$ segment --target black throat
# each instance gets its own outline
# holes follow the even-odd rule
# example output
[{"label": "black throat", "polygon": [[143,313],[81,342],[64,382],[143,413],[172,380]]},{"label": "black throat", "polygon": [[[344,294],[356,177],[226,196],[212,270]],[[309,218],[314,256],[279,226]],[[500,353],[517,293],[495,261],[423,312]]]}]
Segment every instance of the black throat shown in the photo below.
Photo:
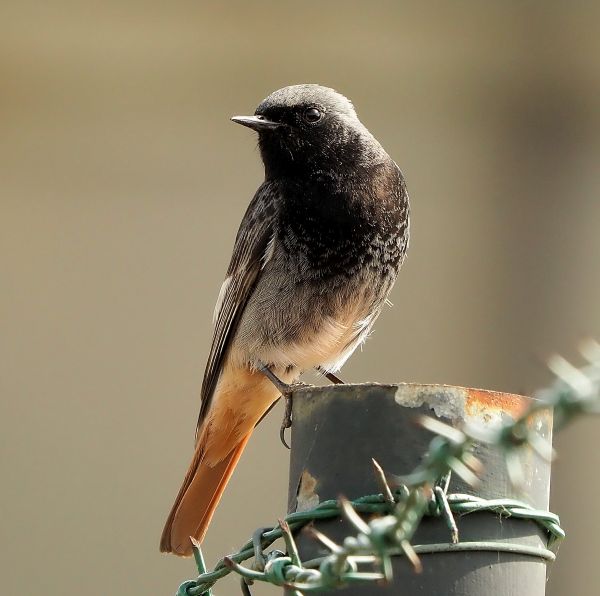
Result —
[{"label": "black throat", "polygon": [[[408,201],[400,172],[389,156],[386,161],[367,165],[349,161],[338,163],[336,168],[319,169],[308,172],[302,177],[293,176],[280,177],[277,181],[281,196],[279,227],[279,239],[286,251],[300,256],[302,265],[318,278],[351,277],[361,270],[387,263],[392,268],[399,267],[403,256],[401,236],[408,233]],[[347,163],[355,164],[348,168]]]}]

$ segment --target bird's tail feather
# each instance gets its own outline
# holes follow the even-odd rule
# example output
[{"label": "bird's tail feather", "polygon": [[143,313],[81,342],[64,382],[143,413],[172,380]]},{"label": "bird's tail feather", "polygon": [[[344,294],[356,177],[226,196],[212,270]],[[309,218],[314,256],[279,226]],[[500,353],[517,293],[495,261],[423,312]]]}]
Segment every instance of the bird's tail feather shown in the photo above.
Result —
[{"label": "bird's tail feather", "polygon": [[192,555],[191,536],[201,542],[225,488],[257,423],[278,397],[279,393],[272,383],[258,372],[230,368],[224,371],[213,397],[212,404],[200,430],[193,458],[164,528],[160,543],[160,550],[182,556]]},{"label": "bird's tail feather", "polygon": [[204,457],[204,441],[199,441],[184,481],[164,527],[160,543],[160,551],[188,557],[192,554],[192,544],[190,540],[190,535],[201,543],[224,490],[251,435],[251,430],[239,442],[225,458],[213,466],[208,465]]}]

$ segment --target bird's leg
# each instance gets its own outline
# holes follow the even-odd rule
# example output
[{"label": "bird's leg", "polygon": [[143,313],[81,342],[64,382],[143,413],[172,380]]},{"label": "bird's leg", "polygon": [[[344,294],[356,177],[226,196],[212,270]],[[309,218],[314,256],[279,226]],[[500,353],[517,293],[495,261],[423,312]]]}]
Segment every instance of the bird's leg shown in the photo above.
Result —
[{"label": "bird's leg", "polygon": [[345,384],[345,382],[338,377],[332,373],[326,373],[325,375],[328,380],[337,385],[340,384]]},{"label": "bird's leg", "polygon": [[259,362],[257,369],[264,374],[281,393],[285,401],[285,408],[284,415],[280,429],[280,439],[282,443],[286,448],[291,449],[285,438],[285,430],[291,427],[292,423],[292,395],[294,390],[299,387],[307,386],[307,384],[301,382],[297,382],[289,384],[284,382],[276,376],[266,364]]},{"label": "bird's leg", "polygon": [[264,374],[273,384],[280,391],[281,395],[285,397],[291,395],[296,385],[297,384],[289,384],[284,382],[275,375],[268,366],[260,362],[257,369]]},{"label": "bird's leg", "polygon": [[345,382],[338,377],[332,373],[328,372],[323,368],[321,366],[317,366],[317,371],[324,375],[326,378],[334,384],[345,384]]}]

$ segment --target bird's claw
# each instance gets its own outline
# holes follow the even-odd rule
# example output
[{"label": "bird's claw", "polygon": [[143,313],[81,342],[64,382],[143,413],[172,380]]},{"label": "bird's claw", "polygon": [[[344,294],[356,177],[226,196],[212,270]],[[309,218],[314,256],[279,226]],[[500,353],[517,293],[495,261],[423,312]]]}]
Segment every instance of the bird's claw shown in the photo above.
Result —
[{"label": "bird's claw", "polygon": [[282,443],[287,449],[291,449],[290,445],[287,442],[285,436],[285,431],[292,426],[293,393],[296,389],[304,387],[310,387],[311,385],[298,381],[294,383],[287,385],[287,389],[281,394],[285,401],[285,408],[280,430],[280,439]]},{"label": "bird's claw", "polygon": [[292,412],[293,400],[290,391],[290,393],[286,395],[284,393],[283,397],[285,401],[285,407],[284,414],[281,425],[280,430],[280,439],[282,443],[287,449],[291,449],[290,445],[286,442],[285,431],[292,426]]}]

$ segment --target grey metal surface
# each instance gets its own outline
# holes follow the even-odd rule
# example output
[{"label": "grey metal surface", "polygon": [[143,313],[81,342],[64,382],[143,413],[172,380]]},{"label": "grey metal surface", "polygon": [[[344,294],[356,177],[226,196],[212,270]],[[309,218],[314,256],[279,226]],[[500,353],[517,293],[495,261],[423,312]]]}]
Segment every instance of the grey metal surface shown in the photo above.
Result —
[{"label": "grey metal surface", "polygon": [[[294,397],[292,442],[288,510],[293,511],[314,506],[319,502],[343,495],[349,498],[380,492],[370,458],[375,458],[387,473],[406,474],[418,464],[433,435],[414,423],[416,414],[428,414],[458,427],[466,421],[488,427],[498,423],[506,416],[514,417],[526,407],[528,399],[523,397],[461,388],[431,385],[379,385],[369,384],[300,389]],[[485,551],[422,555],[423,573],[416,575],[403,557],[394,559],[394,582],[386,587],[372,584],[344,589],[340,593],[364,596],[391,594],[434,594],[438,596],[472,596],[487,595],[542,596],[545,591],[546,564],[543,560],[528,556]],[[475,453],[485,466],[481,484],[476,490],[454,477],[449,491],[476,494],[485,498],[513,497],[521,499],[540,509],[548,508],[550,465],[530,450],[525,449],[521,458],[526,479],[524,493],[517,493],[511,485],[504,462],[496,451],[480,444]],[[545,537],[538,525],[531,521],[506,519],[491,513],[479,513],[457,518],[461,541],[500,540],[540,547],[545,546]],[[448,529],[441,519],[425,518],[413,540],[414,544],[445,543],[450,541]],[[336,520],[316,523],[319,529],[336,540],[353,533],[345,521]],[[300,532],[298,541],[303,560],[324,554],[324,548]],[[551,440],[551,415],[544,415],[534,421],[540,434]]]}]

